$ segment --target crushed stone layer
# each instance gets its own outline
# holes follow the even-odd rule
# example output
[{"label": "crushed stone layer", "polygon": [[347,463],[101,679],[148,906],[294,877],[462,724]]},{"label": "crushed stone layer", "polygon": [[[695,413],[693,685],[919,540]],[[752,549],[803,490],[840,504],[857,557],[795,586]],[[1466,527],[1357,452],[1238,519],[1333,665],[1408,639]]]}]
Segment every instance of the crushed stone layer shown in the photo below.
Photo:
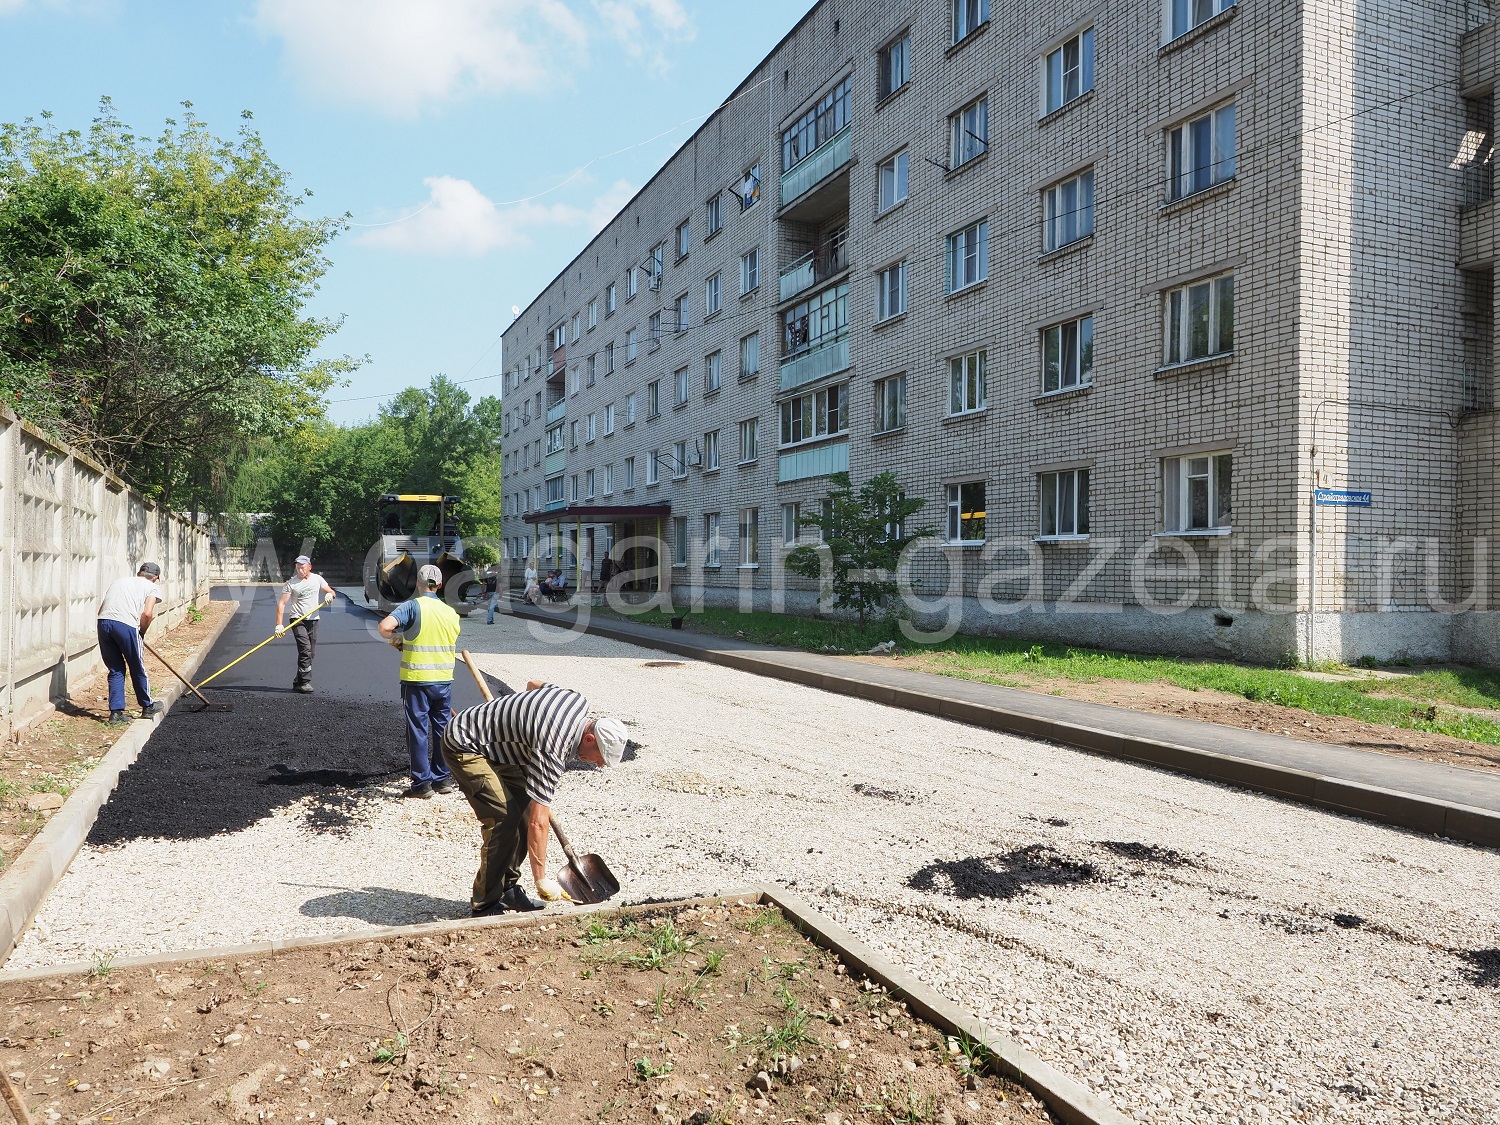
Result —
[{"label": "crushed stone layer", "polygon": [[[464,641],[491,675],[514,685],[535,677],[576,687],[628,723],[639,753],[612,771],[570,770],[556,808],[578,847],[605,856],[631,899],[703,893],[762,879],[786,884],[890,957],[1144,1123],[1449,1122],[1479,1125],[1500,1119],[1500,854],[1337,816],[1216,785],[557,629],[503,618],[501,624],[465,623]],[[400,780],[296,795],[247,828],[209,837],[86,846],[8,963],[14,968],[464,916],[479,833],[459,794],[424,802],[397,800]],[[349,772],[369,771],[370,747],[348,746]]]}]

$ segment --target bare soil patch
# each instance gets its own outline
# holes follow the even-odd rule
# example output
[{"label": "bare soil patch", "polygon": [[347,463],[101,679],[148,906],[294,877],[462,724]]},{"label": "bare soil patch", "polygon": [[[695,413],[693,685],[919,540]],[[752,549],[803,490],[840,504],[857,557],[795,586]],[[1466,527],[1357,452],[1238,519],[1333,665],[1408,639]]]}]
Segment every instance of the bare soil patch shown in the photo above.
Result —
[{"label": "bare soil patch", "polygon": [[[0,868],[10,865],[76,786],[130,727],[108,725],[107,673],[102,669],[70,686],[69,696],[53,713],[34,720],[20,732],[18,740],[0,743]],[[221,622],[235,611],[235,603],[205,600],[195,614],[187,614],[172,631],[148,635],[152,646],[179,669],[215,635]],[[144,658],[153,690],[177,682],[170,672],[149,651]],[[137,712],[128,682],[126,691],[133,717]]]},{"label": "bare soil patch", "polygon": [[[1500,769],[1500,748],[1436,733],[1399,728],[1244,699],[1236,695],[1205,688],[1196,691],[1166,683],[1141,683],[1110,678],[1086,682],[1008,673],[991,681],[1003,686],[1052,695],[1352,747],[1414,759],[1479,769]],[[939,659],[920,653],[912,655],[848,657],[852,659],[927,672],[936,670]]]},{"label": "bare soil patch", "polygon": [[848,976],[835,957],[807,941],[773,908],[715,904],[664,908],[650,915],[601,915],[526,926],[483,924],[434,936],[356,942],[245,959],[114,970],[0,985],[6,1020],[2,1062],[38,1119],[99,1123],[135,1120],[186,1122],[309,1120],[320,1122],[652,1121],[672,1125],[749,1121],[1041,1123],[1053,1120],[1029,1092],[988,1072],[989,1059],[910,1016],[899,998]]}]

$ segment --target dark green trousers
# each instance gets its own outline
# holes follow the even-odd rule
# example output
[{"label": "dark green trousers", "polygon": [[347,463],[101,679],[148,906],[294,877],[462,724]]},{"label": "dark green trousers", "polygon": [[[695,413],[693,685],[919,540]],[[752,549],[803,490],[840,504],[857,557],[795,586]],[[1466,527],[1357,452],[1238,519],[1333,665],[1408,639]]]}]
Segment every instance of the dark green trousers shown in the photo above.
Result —
[{"label": "dark green trousers", "polygon": [[495,903],[507,888],[519,882],[521,864],[527,854],[527,835],[530,800],[526,793],[523,772],[517,767],[494,763],[482,755],[457,752],[445,745],[444,752],[453,776],[479,821],[482,837],[480,864],[472,889],[471,910],[478,911]]}]

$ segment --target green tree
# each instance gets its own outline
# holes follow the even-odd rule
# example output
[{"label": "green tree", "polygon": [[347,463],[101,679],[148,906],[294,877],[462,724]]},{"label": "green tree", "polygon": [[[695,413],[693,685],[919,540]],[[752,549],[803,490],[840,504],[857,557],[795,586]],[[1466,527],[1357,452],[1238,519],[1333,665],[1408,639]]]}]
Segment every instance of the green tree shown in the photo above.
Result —
[{"label": "green tree", "polygon": [[0,399],[35,423],[85,451],[170,507],[218,506],[231,484],[228,468],[249,439],[281,437],[322,414],[321,393],[355,365],[352,360],[313,358],[337,324],[301,314],[328,265],[324,248],[342,227],[342,220],[302,218],[302,202],[247,122],[232,142],[215,138],[184,102],[185,113],[153,141],[129,132],[105,98],[89,131],[60,131],[44,118],[0,126]]},{"label": "green tree", "polygon": [[847,471],[830,475],[833,490],[823,514],[802,516],[799,525],[820,528],[823,540],[820,544],[799,546],[787,555],[786,568],[798,576],[820,579],[830,564],[834,605],[856,610],[860,625],[898,591],[896,571],[903,553],[913,542],[936,535],[934,527],[908,527],[909,520],[927,504],[925,500],[907,498],[895,475],[885,470],[855,490]]}]

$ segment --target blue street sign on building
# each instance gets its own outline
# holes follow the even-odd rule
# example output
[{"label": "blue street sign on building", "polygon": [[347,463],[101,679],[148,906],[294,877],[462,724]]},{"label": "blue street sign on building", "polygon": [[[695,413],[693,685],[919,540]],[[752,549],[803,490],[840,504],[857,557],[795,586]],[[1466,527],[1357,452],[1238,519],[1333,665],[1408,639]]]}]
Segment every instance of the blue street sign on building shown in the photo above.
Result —
[{"label": "blue street sign on building", "polygon": [[1368,491],[1356,491],[1339,489],[1315,488],[1315,504],[1327,506],[1372,507],[1372,493]]}]

